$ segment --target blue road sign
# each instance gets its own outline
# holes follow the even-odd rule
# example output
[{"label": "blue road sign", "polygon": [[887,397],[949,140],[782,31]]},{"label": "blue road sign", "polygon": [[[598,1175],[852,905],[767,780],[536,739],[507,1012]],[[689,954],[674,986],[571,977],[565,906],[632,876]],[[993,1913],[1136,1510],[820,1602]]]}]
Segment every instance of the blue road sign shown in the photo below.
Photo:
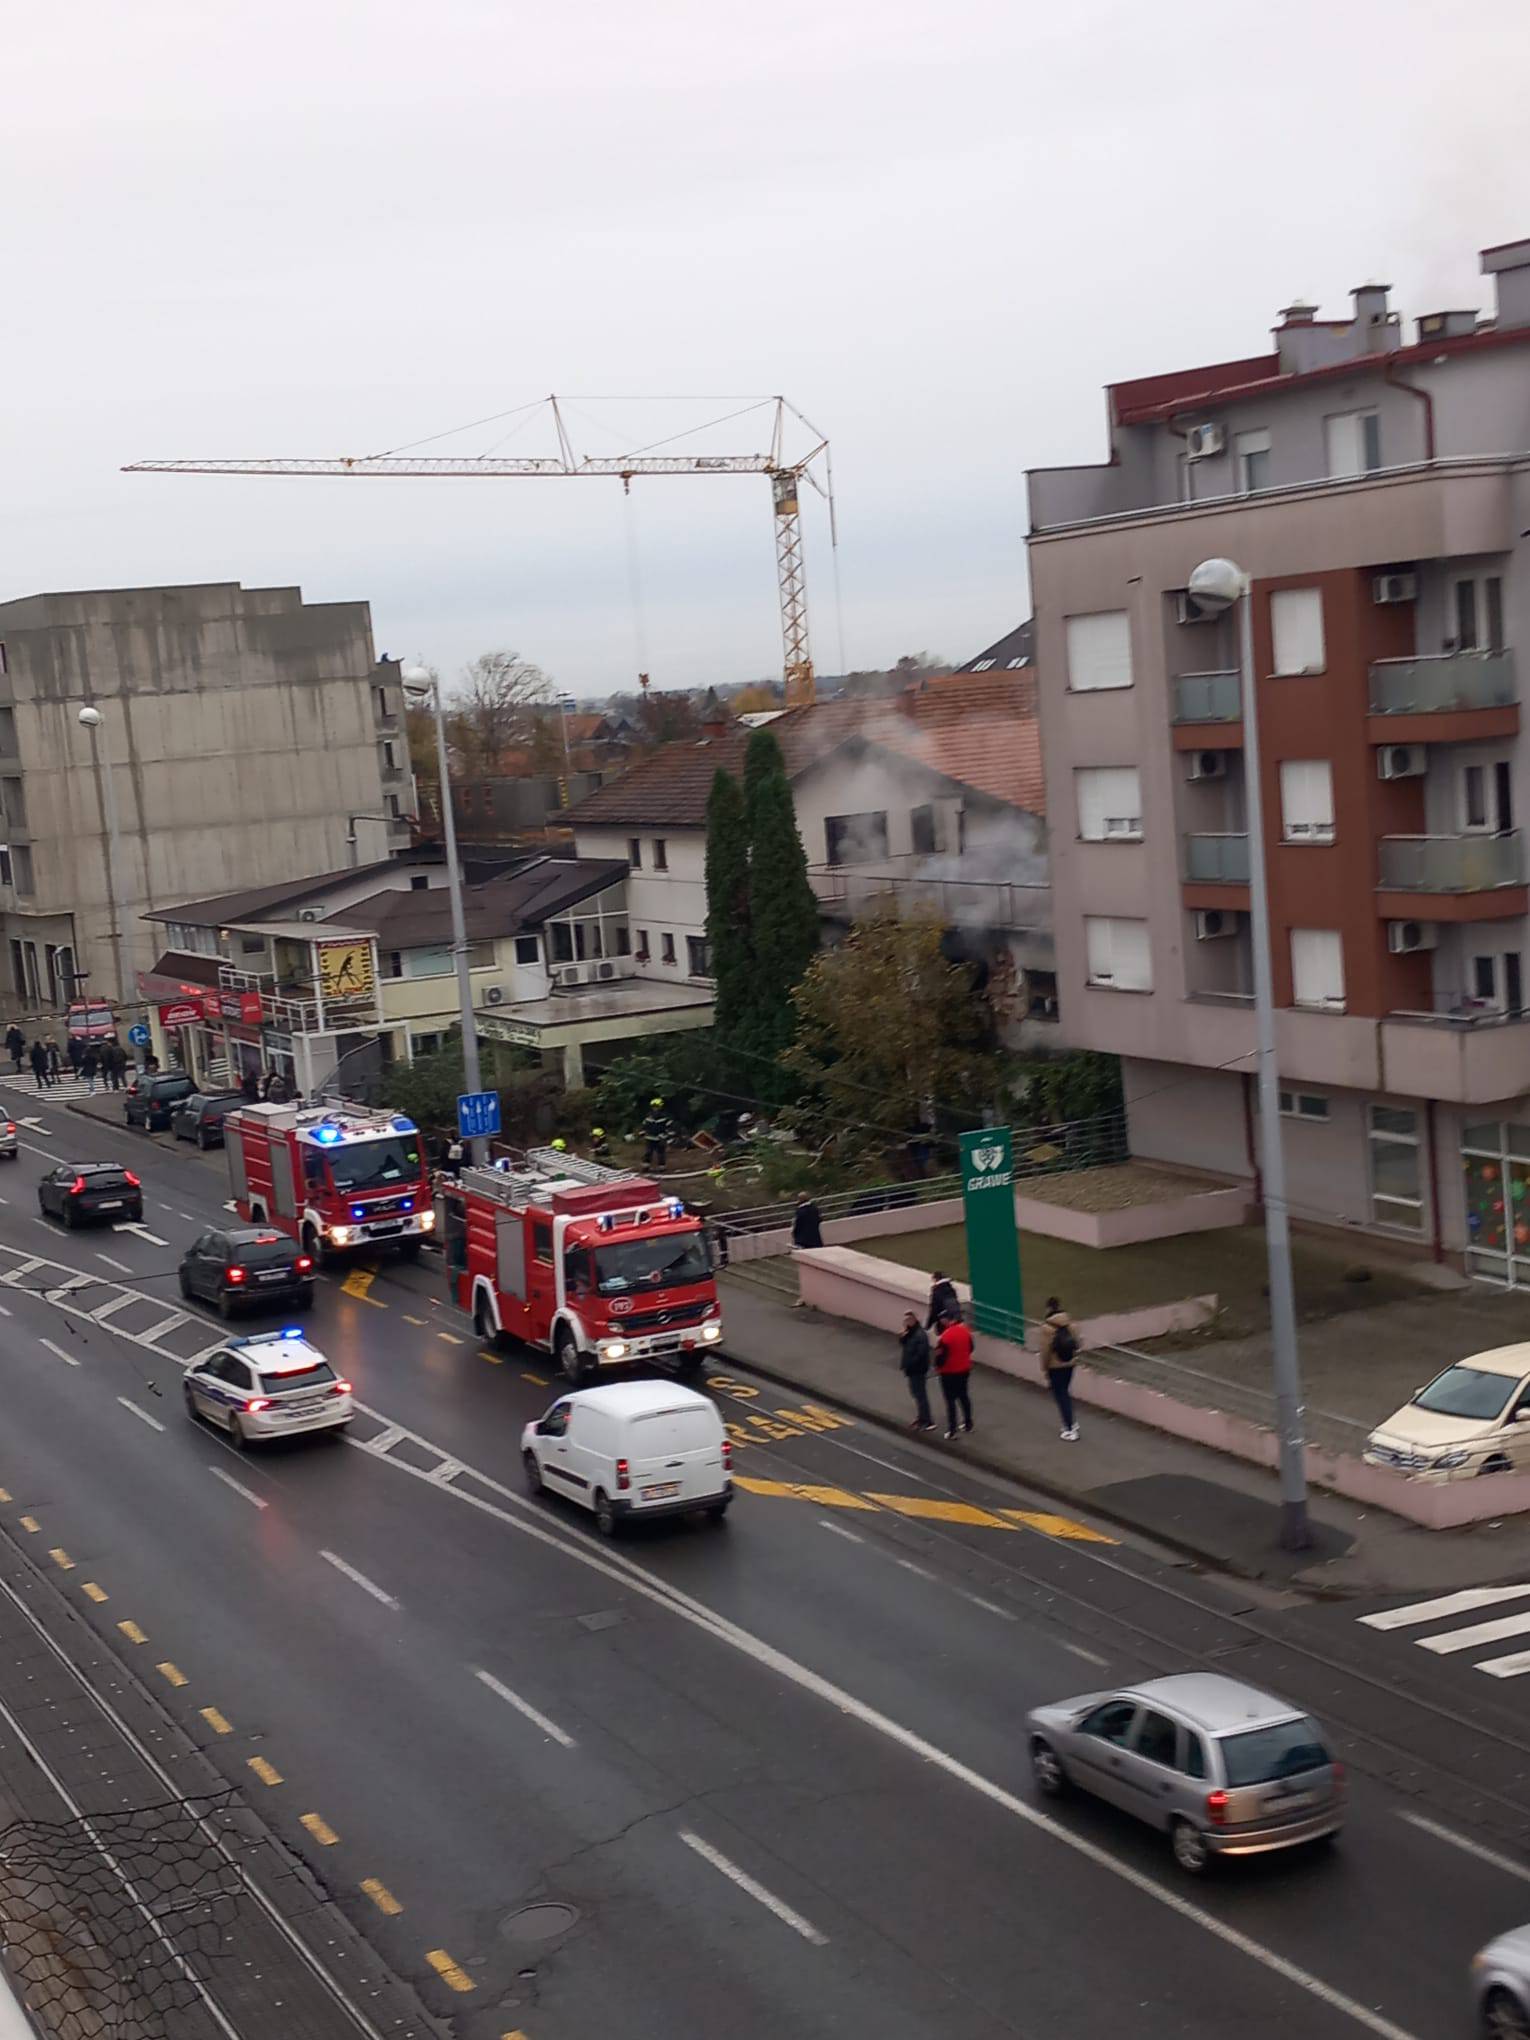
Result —
[{"label": "blue road sign", "polygon": [[129,1028],[128,1036],[130,1043],[136,1046],[146,1046],[150,1043],[151,1037],[150,1028],[140,1023]]},{"label": "blue road sign", "polygon": [[477,1093],[460,1094],[457,1100],[457,1111],[459,1134],[464,1139],[497,1135],[501,1128],[500,1103],[497,1091],[485,1091]]}]

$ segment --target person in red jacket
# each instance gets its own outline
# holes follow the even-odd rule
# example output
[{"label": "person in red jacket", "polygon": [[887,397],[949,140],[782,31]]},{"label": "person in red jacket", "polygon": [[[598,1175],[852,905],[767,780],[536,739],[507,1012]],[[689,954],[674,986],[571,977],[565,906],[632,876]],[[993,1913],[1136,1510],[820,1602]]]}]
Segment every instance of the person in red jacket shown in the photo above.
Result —
[{"label": "person in red jacket", "polygon": [[[946,1440],[955,1439],[959,1429],[970,1433],[973,1428],[970,1393],[973,1345],[970,1331],[954,1312],[948,1311],[944,1316],[936,1344],[935,1366],[945,1401],[947,1418]],[[958,1425],[959,1413],[963,1421]]]}]

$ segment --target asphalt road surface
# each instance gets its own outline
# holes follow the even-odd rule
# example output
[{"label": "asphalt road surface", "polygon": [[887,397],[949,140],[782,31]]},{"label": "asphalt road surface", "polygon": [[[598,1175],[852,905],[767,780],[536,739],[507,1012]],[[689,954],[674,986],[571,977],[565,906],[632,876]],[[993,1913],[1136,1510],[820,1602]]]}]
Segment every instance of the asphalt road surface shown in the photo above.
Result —
[{"label": "asphalt road surface", "polygon": [[[1484,1939],[1530,1917],[1530,1681],[1482,1674],[1476,1661],[1517,1647],[1429,1649],[1421,1641],[1530,1607],[1513,1597],[1376,1625],[1377,1606],[1311,1606],[1211,1578],[919,1446],[739,1372],[712,1378],[735,1441],[740,1494],[726,1529],[657,1525],[607,1546],[582,1514],[525,1496],[518,1431],[554,1394],[538,1356],[482,1349],[430,1267],[328,1277],[306,1330],[354,1383],[364,1412],[346,1443],[301,1439],[245,1456],[183,1414],[179,1368],[221,1330],[176,1294],[178,1252],[224,1209],[222,1163],[17,1099],[38,1123],[0,1185],[0,1333],[7,1419],[0,1429],[0,1527],[302,1858],[383,1957],[466,2040],[793,2034],[992,2040],[1016,2034],[1402,2036],[1431,2040],[1470,2033],[1465,1964]],[[1159,1838],[1089,1803],[1040,1806],[1029,1782],[1021,1720],[1030,1704],[1144,1675],[1207,1664],[1272,1686],[1325,1719],[1351,1766],[1352,1814],[1340,1848],[1181,1877]],[[37,1216],[34,1181],[54,1159],[129,1159],[146,1185],[143,1228],[66,1233]]]}]

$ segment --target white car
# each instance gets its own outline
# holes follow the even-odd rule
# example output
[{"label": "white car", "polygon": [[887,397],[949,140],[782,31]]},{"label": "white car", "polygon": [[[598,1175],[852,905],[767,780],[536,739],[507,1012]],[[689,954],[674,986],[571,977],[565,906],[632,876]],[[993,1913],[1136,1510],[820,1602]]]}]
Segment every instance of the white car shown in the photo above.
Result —
[{"label": "white car", "polygon": [[300,1328],[230,1340],[185,1371],[183,1390],[187,1412],[193,1419],[204,1418],[224,1428],[240,1448],[279,1437],[314,1431],[338,1432],[351,1422],[354,1412],[351,1383],[338,1375],[323,1354],[310,1344]]},{"label": "white car", "polygon": [[592,1511],[601,1534],[611,1536],[627,1521],[680,1514],[703,1514],[711,1523],[722,1524],[732,1500],[731,1447],[716,1407],[707,1397],[668,1380],[645,1380],[597,1385],[562,1396],[540,1420],[525,1425],[522,1441],[523,1464],[531,1493],[565,1496]]},{"label": "white car", "polygon": [[8,1118],[0,1118],[0,1157],[17,1159],[19,1151],[19,1139],[16,1121]]},{"label": "white car", "polygon": [[1477,1475],[1530,1468],[1530,1343],[1520,1343],[1475,1354],[1447,1368],[1369,1435],[1363,1458],[1369,1463],[1398,1470],[1414,1478],[1438,1482]]}]

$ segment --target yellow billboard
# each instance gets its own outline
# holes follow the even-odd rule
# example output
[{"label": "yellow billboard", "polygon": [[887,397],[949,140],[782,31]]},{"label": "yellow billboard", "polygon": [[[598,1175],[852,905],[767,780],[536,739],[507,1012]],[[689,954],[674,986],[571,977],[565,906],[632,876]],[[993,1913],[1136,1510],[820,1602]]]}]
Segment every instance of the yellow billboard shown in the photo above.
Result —
[{"label": "yellow billboard", "polygon": [[354,940],[331,940],[316,942],[320,998],[325,1002],[376,998],[376,983],[371,943]]}]

